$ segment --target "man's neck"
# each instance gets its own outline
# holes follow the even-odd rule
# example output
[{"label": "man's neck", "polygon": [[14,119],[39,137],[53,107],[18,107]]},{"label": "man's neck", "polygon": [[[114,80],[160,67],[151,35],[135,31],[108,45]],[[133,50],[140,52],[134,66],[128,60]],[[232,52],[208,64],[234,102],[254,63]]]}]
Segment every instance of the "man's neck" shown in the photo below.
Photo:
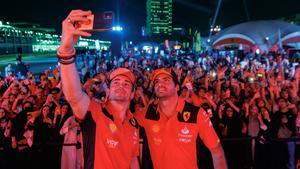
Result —
[{"label": "man's neck", "polygon": [[129,106],[129,102],[125,102],[113,101],[109,101],[106,106],[106,107],[113,112],[110,112],[117,116],[116,118],[117,118],[122,122],[124,121],[126,114],[127,111]]},{"label": "man's neck", "polygon": [[164,113],[168,118],[171,117],[173,115],[177,107],[178,102],[178,98],[179,98],[177,94],[176,95],[168,97],[169,98],[160,98],[159,101],[159,107],[163,114]]}]

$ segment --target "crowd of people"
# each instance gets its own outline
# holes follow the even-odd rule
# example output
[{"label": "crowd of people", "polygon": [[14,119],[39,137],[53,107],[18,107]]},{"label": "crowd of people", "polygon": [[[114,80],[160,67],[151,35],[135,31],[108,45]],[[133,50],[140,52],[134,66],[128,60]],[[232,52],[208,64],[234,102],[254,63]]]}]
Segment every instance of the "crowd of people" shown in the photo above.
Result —
[{"label": "crowd of people", "polygon": [[[108,59],[81,60],[85,57],[79,57],[77,61],[80,65],[88,70],[87,72],[96,72],[96,80],[94,77],[94,84],[100,83],[100,87],[97,85],[84,85],[84,89],[90,97],[95,97],[103,101],[107,100],[105,90],[107,87],[105,80],[110,70],[119,67],[124,67],[132,70],[137,78],[137,87],[135,96],[132,102],[132,111],[137,112],[147,106],[150,101],[157,99],[153,93],[153,82],[151,82],[151,76],[156,69],[166,67],[172,68],[176,73],[181,86],[180,93],[180,97],[193,105],[204,108],[209,116],[218,135],[223,141],[223,146],[228,164],[230,168],[249,168],[253,167],[258,168],[294,168],[299,167],[299,137],[300,117],[299,110],[300,106],[299,97],[299,84],[300,70],[298,64],[300,60],[294,60],[286,54],[271,53],[258,54],[251,52],[246,52],[240,55],[213,50],[204,52],[198,55],[192,53],[179,55],[173,54],[162,56],[145,56],[131,57],[125,56]],[[205,158],[200,159],[202,162],[202,168],[209,166]],[[83,84],[89,83],[86,76],[82,76]],[[97,78],[102,80],[98,83]]]},{"label": "crowd of people", "polygon": [[[82,88],[90,98],[104,104],[108,98],[108,79],[110,71],[119,67],[127,68],[133,71],[137,79],[135,95],[130,106],[131,112],[137,112],[157,98],[153,94],[153,83],[151,79],[151,73],[158,68],[167,67],[171,68],[176,72],[180,85],[179,97],[196,106],[204,108],[209,116],[218,135],[221,139],[229,168],[244,168],[253,166],[257,168],[295,168],[299,163],[299,148],[300,118],[299,90],[300,70],[296,64],[285,55],[278,55],[270,53],[258,55],[249,52],[241,56],[225,54],[223,57],[218,51],[210,51],[198,55],[192,54],[157,56],[145,56],[131,57],[125,56],[108,58],[98,55],[84,54],[77,56],[77,66],[81,76]],[[52,168],[82,168],[82,153],[80,133],[80,124],[74,117],[71,109],[62,92],[60,78],[59,67],[51,71],[47,70],[37,77],[28,71],[27,75],[20,78],[14,73],[1,78],[0,84],[1,98],[0,118],[1,122],[0,144],[1,168],[17,168],[20,164],[32,168],[38,168],[42,166]],[[150,162],[143,158],[145,163]],[[207,161],[199,160],[207,164]]]}]

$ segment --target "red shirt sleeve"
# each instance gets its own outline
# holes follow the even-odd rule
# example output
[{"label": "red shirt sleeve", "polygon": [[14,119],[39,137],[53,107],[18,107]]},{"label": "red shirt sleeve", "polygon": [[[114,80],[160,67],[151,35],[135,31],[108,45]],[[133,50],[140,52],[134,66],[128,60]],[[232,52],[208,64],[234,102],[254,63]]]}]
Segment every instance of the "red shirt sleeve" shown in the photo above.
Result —
[{"label": "red shirt sleeve", "polygon": [[97,124],[97,122],[99,119],[102,112],[102,108],[100,104],[101,103],[96,102],[95,100],[91,99],[89,106],[88,111],[90,111],[93,119]]},{"label": "red shirt sleeve", "polygon": [[145,109],[141,109],[141,110],[134,113],[134,116],[135,118],[138,122],[140,126],[144,126],[145,115],[147,110],[146,107]]},{"label": "red shirt sleeve", "polygon": [[198,130],[199,134],[200,138],[201,138],[206,146],[210,149],[218,146],[220,142],[220,141],[214,129],[209,117],[204,109],[201,108],[198,113],[197,126],[198,124],[199,132]]}]

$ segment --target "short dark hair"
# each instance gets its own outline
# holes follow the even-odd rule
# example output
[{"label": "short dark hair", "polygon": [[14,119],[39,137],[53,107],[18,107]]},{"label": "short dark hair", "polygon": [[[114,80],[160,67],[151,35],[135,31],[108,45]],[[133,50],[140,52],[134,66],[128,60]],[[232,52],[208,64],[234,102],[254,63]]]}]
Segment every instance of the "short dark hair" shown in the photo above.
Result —
[{"label": "short dark hair", "polygon": [[279,97],[277,100],[278,103],[280,100],[285,100],[283,101],[288,102],[288,100],[282,97]]}]

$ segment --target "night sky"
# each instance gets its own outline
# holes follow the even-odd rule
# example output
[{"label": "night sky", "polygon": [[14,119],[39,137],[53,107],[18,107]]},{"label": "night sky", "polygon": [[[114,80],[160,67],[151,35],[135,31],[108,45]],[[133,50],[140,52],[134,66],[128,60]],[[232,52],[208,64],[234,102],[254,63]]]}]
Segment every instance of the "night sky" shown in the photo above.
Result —
[{"label": "night sky", "polygon": [[[38,23],[43,27],[51,27],[56,29],[59,34],[60,30],[61,22],[72,9],[90,9],[93,11],[97,12],[109,10],[120,11],[120,21],[131,36],[140,36],[141,26],[146,25],[146,0],[42,0],[7,0],[4,6],[3,1],[0,8],[0,19],[2,20],[14,22],[29,22]],[[216,24],[220,25],[224,28],[236,24],[250,20],[271,19],[277,19],[281,17],[290,17],[300,12],[300,0],[223,0],[221,6],[219,15],[217,19]],[[174,4],[173,17],[173,26],[191,27],[200,30],[204,34],[208,32],[209,28],[209,19],[213,17],[217,4],[217,0],[173,0]]]}]

